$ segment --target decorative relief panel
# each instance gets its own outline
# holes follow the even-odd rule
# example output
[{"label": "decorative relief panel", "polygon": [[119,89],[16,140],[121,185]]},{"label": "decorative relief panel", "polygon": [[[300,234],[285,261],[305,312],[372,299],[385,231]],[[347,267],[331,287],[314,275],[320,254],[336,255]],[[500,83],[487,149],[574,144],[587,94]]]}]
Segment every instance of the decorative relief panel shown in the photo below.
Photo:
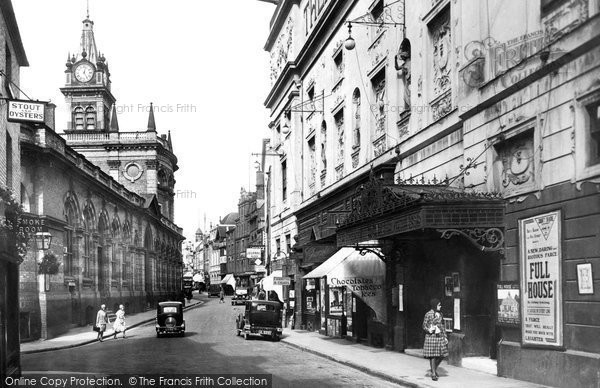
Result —
[{"label": "decorative relief panel", "polygon": [[452,103],[452,95],[450,90],[447,90],[444,94],[434,100],[431,104],[432,108],[433,120],[434,122],[447,115],[453,110]]},{"label": "decorative relief panel", "polygon": [[271,84],[274,84],[277,80],[281,72],[287,63],[288,62],[288,58],[291,52],[293,40],[293,19],[290,17],[283,28],[281,33],[275,43],[271,52],[270,65],[270,74]]},{"label": "decorative relief panel", "polygon": [[495,145],[497,156],[495,163],[496,181],[499,185],[498,187],[504,196],[508,196],[521,193],[535,188],[535,151],[534,146],[533,131],[530,131],[506,140],[499,144]]},{"label": "decorative relief panel", "polygon": [[317,167],[316,162],[316,150],[315,141],[314,137],[308,142],[309,152],[309,167],[308,182],[309,186],[313,186],[314,187],[316,180]]},{"label": "decorative relief panel", "polygon": [[569,32],[589,18],[589,5],[587,0],[573,0],[569,1],[566,1],[558,8],[542,18],[544,29],[545,44],[547,44],[558,39]]},{"label": "decorative relief panel", "polygon": [[383,71],[380,76],[378,76],[372,80],[375,97],[375,121],[376,119],[375,128],[375,135],[378,136],[386,132],[386,127],[387,116],[386,95],[386,82],[385,77]]},{"label": "decorative relief panel", "polygon": [[374,156],[374,157],[378,157],[379,156],[387,151],[386,138],[385,134],[383,136],[379,138],[373,142]]},{"label": "decorative relief panel", "polygon": [[344,149],[345,145],[344,138],[344,121],[343,108],[335,115],[334,119],[337,132],[337,150],[336,165],[343,165],[344,161]]},{"label": "decorative relief panel", "polygon": [[430,26],[430,30],[433,46],[433,92],[434,96],[439,96],[451,88],[451,71],[452,67],[450,59],[451,51],[451,31],[449,10],[447,9],[437,16]]},{"label": "decorative relief panel", "polygon": [[344,175],[344,166],[343,164],[336,166],[336,181],[338,181],[342,179]]},{"label": "decorative relief panel", "polygon": [[358,167],[359,161],[360,149],[356,149],[352,154],[351,156],[352,158],[352,168],[354,169]]}]

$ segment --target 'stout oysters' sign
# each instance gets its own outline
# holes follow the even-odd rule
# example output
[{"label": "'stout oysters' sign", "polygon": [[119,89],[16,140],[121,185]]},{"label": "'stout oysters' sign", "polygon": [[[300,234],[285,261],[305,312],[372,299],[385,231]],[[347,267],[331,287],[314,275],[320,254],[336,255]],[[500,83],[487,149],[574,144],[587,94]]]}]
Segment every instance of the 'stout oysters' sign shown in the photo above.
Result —
[{"label": "'stout oysters' sign", "polygon": [[37,102],[21,100],[8,100],[7,108],[8,110],[7,117],[8,121],[13,122],[45,123],[45,102]]}]

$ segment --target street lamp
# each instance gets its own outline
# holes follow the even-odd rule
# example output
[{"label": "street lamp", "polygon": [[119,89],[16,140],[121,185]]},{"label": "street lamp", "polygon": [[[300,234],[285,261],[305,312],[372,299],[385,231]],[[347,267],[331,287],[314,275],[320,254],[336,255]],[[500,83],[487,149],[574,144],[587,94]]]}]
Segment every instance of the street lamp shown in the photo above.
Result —
[{"label": "street lamp", "polygon": [[352,50],[354,49],[356,44],[354,39],[353,39],[351,35],[352,25],[350,21],[348,24],[348,31],[349,35],[344,44],[345,48],[348,50]]},{"label": "street lamp", "polygon": [[41,251],[47,250],[49,249],[51,244],[52,236],[49,232],[38,232],[35,234],[35,238],[36,248]]}]

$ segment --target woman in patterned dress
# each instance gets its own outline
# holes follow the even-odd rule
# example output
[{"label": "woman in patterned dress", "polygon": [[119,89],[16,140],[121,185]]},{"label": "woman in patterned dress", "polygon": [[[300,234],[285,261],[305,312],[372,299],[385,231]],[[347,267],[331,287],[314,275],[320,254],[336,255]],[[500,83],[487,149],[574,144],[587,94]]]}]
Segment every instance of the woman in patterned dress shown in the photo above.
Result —
[{"label": "woman in patterned dress", "polygon": [[122,332],[122,335],[124,339],[125,337],[125,332],[126,328],[124,316],[125,316],[124,308],[123,304],[119,305],[119,310],[115,313],[116,317],[113,325],[114,335],[114,339],[118,338],[117,337],[117,333]]},{"label": "woman in patterned dress", "polygon": [[107,314],[106,313],[106,308],[105,304],[102,304],[99,311],[97,312],[96,323],[97,324],[95,324],[98,329],[97,339],[101,342],[103,341],[103,335],[105,331],[107,326],[110,322],[110,320]]},{"label": "woman in patterned dress", "polygon": [[425,331],[425,338],[423,352],[424,357],[430,359],[431,375],[433,381],[438,380],[437,369],[443,358],[448,355],[448,342],[443,322],[443,317],[441,311],[441,304],[439,299],[435,298],[430,301],[431,309],[425,314],[423,324],[422,326]]}]

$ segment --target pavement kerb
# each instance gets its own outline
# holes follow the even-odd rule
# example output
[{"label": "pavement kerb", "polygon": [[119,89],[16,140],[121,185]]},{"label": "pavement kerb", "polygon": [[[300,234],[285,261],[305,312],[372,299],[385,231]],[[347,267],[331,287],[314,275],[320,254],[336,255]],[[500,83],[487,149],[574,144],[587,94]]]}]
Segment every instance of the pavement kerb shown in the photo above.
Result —
[{"label": "pavement kerb", "polygon": [[341,360],[337,358],[315,350],[310,348],[299,345],[294,343],[288,342],[283,337],[282,342],[288,345],[309,353],[311,353],[330,360],[353,368],[361,371],[370,375],[398,384],[402,386],[414,388],[421,388],[422,386],[409,381],[376,371],[374,371],[362,365],[347,361]]},{"label": "pavement kerb", "polygon": [[[81,342],[49,348],[39,349],[33,349],[29,350],[21,351],[21,354],[30,354],[61,350],[78,347],[94,343],[99,341],[96,339],[92,339]],[[141,321],[127,326],[127,329],[129,329],[140,326],[146,324],[155,320],[155,318],[149,318]],[[182,309],[185,311],[198,306],[204,303],[204,300],[199,302],[185,307]],[[103,339],[113,336],[113,334],[104,334]]]}]

